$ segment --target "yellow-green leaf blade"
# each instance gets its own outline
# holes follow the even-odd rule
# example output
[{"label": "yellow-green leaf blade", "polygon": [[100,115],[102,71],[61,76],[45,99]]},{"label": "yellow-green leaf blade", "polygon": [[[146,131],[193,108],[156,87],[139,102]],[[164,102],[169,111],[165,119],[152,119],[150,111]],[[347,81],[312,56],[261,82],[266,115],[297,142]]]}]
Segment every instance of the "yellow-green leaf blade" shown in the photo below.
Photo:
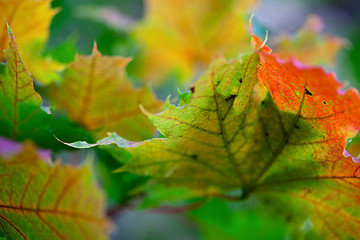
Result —
[{"label": "yellow-green leaf blade", "polygon": [[0,74],[0,82],[1,86],[0,97],[0,117],[2,126],[0,131],[1,135],[13,138],[13,139],[22,140],[30,137],[36,141],[50,137],[49,132],[50,115],[45,112],[41,107],[42,100],[39,94],[34,89],[32,77],[25,67],[19,54],[17,48],[15,37],[9,28],[9,43],[10,49],[5,50],[7,61]]},{"label": "yellow-green leaf blade", "polygon": [[[129,149],[134,158],[118,171],[129,171],[142,175],[153,176],[154,180],[169,187],[184,187],[192,193],[186,196],[221,197],[226,199],[239,200],[255,195],[260,201],[288,221],[296,232],[305,224],[326,239],[359,239],[359,197],[357,193],[360,187],[360,166],[343,155],[346,139],[356,134],[360,127],[360,94],[354,89],[343,89],[343,84],[339,83],[333,73],[329,73],[320,68],[306,66],[295,60],[283,61],[258,39],[254,37],[253,45],[257,52],[239,60],[225,61],[220,59],[213,63],[205,74],[191,88],[192,94],[186,104],[178,107],[168,104],[163,112],[156,114],[146,113],[158,129],[167,138],[144,141],[137,147]],[[232,195],[233,191],[238,192],[237,196]]]},{"label": "yellow-green leaf blade", "polygon": [[[282,61],[274,54],[259,52],[260,59],[253,63],[252,77],[244,75],[244,69],[250,69],[251,64],[245,59],[237,65],[231,62],[214,64],[210,69],[192,88],[194,92],[189,103],[181,107],[170,106],[157,115],[149,114],[150,118],[167,139],[155,139],[143,142],[139,147],[128,149],[135,157],[120,170],[145,175],[150,175],[163,184],[186,187],[201,196],[218,196],[224,192],[240,189],[242,193],[237,199],[247,198],[253,193],[265,204],[290,221],[298,229],[308,218],[316,233],[330,239],[359,239],[359,213],[358,209],[359,197],[356,193],[360,186],[359,165],[344,157],[345,139],[359,131],[360,123],[359,116],[360,100],[359,95],[355,89],[340,90],[344,86],[336,80],[334,74],[325,72],[323,69],[307,67],[296,61]],[[239,88],[239,82],[246,85]]]},{"label": "yellow-green leaf blade", "polygon": [[256,73],[258,62],[258,54],[252,54],[240,60],[234,60],[230,62],[220,59],[214,62],[206,74],[199,79],[197,83],[192,86],[193,93],[188,104],[180,107],[170,106],[161,113],[157,114],[149,114],[149,117],[158,129],[168,139],[156,139],[145,142],[137,148],[129,149],[135,156],[122,170],[153,176],[159,178],[164,178],[170,183],[173,179],[177,184],[186,186],[197,190],[202,189],[206,192],[210,188],[216,187],[220,191],[224,189],[229,190],[239,188],[251,179],[252,163],[240,162],[244,158],[240,156],[243,152],[236,151],[239,147],[244,146],[245,152],[251,150],[261,154],[258,148],[254,148],[254,142],[261,140],[260,136],[256,138],[245,138],[246,135],[258,131],[255,124],[251,129],[246,129],[249,133],[242,131],[243,127],[249,125],[248,121],[253,121],[258,111],[252,107],[252,91],[257,82]]}]

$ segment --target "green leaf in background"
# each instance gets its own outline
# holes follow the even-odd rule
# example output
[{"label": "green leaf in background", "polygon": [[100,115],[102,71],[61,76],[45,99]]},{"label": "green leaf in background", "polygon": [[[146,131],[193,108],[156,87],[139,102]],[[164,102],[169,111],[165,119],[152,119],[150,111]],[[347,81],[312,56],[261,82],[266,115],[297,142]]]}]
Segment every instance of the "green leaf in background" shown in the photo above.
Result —
[{"label": "green leaf in background", "polygon": [[40,144],[49,141],[52,137],[49,130],[51,116],[41,108],[42,100],[39,94],[34,90],[32,77],[25,67],[18,52],[14,36],[9,27],[9,43],[10,49],[5,50],[7,61],[4,67],[1,68],[0,79],[1,88],[0,95],[0,119],[2,127],[0,129],[0,135],[8,137],[18,140],[23,140],[29,138]]},{"label": "green leaf in background", "polygon": [[[43,102],[41,97],[34,89],[33,79],[24,65],[18,52],[15,37],[9,28],[10,49],[5,51],[8,61],[0,64],[0,81],[1,85],[0,98],[0,122],[2,126],[0,129],[0,135],[21,141],[27,139],[31,139],[39,146],[56,150],[63,149],[64,145],[58,142],[53,135],[65,141],[74,141],[80,138],[88,141],[92,141],[94,137],[87,130],[70,120],[66,116],[62,116],[56,112],[56,114],[50,114],[48,110],[42,106]],[[44,91],[44,87],[39,90]]]},{"label": "green leaf in background", "polygon": [[218,199],[212,199],[199,208],[194,210],[189,214],[200,227],[204,235],[204,239],[209,240],[225,239],[238,240],[248,239],[255,240],[262,240],[285,239],[288,229],[288,227],[285,222],[274,215],[272,215],[253,198],[252,198],[244,202],[230,202]]},{"label": "green leaf in background", "polygon": [[[48,44],[48,49],[53,49],[63,44],[63,39],[67,39],[70,35],[76,37],[76,48],[79,53],[90,54],[95,40],[101,53],[108,55],[135,56],[133,51],[136,44],[133,44],[127,33],[127,29],[124,29],[122,22],[127,19],[134,21],[142,16],[143,4],[141,0],[134,0],[130,1],[124,0],[109,0],[105,1],[99,0],[90,0],[86,1],[80,0],[56,0],[52,1],[52,8],[60,9],[58,13],[53,19],[50,30],[50,40]],[[115,19],[115,25],[110,23],[105,19]],[[86,8],[86,12],[82,11]],[[119,19],[119,16],[124,17]]]},{"label": "green leaf in background", "polygon": [[57,47],[50,51],[49,50],[49,54],[53,57],[52,58],[62,63],[69,63],[74,61],[75,59],[76,50],[75,43],[76,41],[74,37],[71,37],[67,39],[67,40]]},{"label": "green leaf in background", "polygon": [[[110,154],[106,151],[102,149],[97,149],[97,153],[98,159],[95,163],[95,168],[101,184],[108,197],[108,201],[111,206],[118,204],[124,203],[135,197],[131,195],[130,191],[138,187],[143,184],[147,181],[148,177],[139,176],[131,173],[114,173],[114,169],[119,168],[122,164],[118,161]],[[126,150],[117,151],[117,157],[124,161],[131,158],[131,155],[128,154]]]}]

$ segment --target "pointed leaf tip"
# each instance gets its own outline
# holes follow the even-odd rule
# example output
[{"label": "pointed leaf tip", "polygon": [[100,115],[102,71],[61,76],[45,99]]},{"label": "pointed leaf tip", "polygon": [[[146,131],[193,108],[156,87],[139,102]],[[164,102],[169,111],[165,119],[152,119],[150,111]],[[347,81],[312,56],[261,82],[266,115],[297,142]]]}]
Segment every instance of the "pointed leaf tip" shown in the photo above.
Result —
[{"label": "pointed leaf tip", "polygon": [[92,56],[98,55],[102,55],[101,54],[98,49],[96,41],[94,41],[92,52]]},{"label": "pointed leaf tip", "polygon": [[165,109],[171,106],[171,100],[170,102],[171,94],[169,94],[166,99],[165,104]]},{"label": "pointed leaf tip", "polygon": [[12,33],[11,29],[7,21],[6,22],[8,32],[11,32]]},{"label": "pointed leaf tip", "polygon": [[186,92],[182,93],[184,92],[181,92],[178,88],[177,91],[178,89],[179,101],[178,105],[179,107],[185,105],[189,103],[191,98],[191,93],[190,91]]},{"label": "pointed leaf tip", "polygon": [[260,51],[264,53],[271,53],[272,51],[272,49],[267,46],[266,43],[268,35],[268,33],[266,30],[266,36],[264,41],[263,41],[258,37],[255,35],[252,29],[252,20],[254,15],[252,14],[249,21],[249,25],[250,33],[252,37],[251,42],[251,44],[255,51]]},{"label": "pointed leaf tip", "polygon": [[16,47],[16,40],[14,35],[7,21],[6,22],[7,28],[9,41],[11,45],[15,45]]}]

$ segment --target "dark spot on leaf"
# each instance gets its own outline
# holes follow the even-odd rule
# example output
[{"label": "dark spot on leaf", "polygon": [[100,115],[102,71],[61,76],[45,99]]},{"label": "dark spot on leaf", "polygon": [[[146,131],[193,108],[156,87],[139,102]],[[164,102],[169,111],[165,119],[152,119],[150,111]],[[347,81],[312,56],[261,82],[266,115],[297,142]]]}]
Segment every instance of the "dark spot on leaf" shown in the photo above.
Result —
[{"label": "dark spot on leaf", "polygon": [[265,103],[265,101],[262,101],[261,104],[264,105]]},{"label": "dark spot on leaf", "polygon": [[265,132],[265,135],[268,136],[269,136],[269,133]]},{"label": "dark spot on leaf", "polygon": [[325,101],[321,102],[325,105],[327,104]]},{"label": "dark spot on leaf", "polygon": [[293,126],[298,129],[300,128],[300,127],[296,125]]},{"label": "dark spot on leaf", "polygon": [[193,85],[190,89],[190,90],[193,95],[195,91],[195,87]]},{"label": "dark spot on leaf", "polygon": [[242,83],[243,81],[242,77],[241,79],[240,77],[239,82]]},{"label": "dark spot on leaf", "polygon": [[312,96],[314,94],[311,92],[306,88],[305,89],[305,94],[310,95],[308,96]]},{"label": "dark spot on leaf", "polygon": [[228,101],[236,98],[237,96],[238,95],[234,95],[234,94],[230,96],[225,98],[225,101],[228,102]]},{"label": "dark spot on leaf", "polygon": [[194,154],[190,156],[192,157],[191,158],[194,160],[196,160],[198,157],[198,155]]}]

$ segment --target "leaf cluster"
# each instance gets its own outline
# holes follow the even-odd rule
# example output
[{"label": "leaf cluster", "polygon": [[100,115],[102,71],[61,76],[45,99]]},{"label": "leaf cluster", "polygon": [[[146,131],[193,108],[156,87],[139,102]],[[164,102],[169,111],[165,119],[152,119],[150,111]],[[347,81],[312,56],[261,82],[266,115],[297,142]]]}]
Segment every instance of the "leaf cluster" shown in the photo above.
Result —
[{"label": "leaf cluster", "polygon": [[[295,36],[285,35],[271,39],[278,43],[271,48],[252,32],[250,20],[250,34],[247,26],[248,10],[255,5],[255,1],[228,1],[206,0],[197,1],[179,0],[164,3],[154,0],[146,1],[146,16],[124,32],[123,52],[133,52],[134,60],[130,57],[102,55],[95,42],[90,55],[76,53],[75,39],[70,38],[55,49],[44,51],[49,35],[49,24],[59,9],[52,9],[49,1],[18,0],[14,1],[0,1],[0,13],[6,20],[0,30],[0,46],[5,52],[1,56],[0,75],[0,236],[9,239],[106,239],[111,229],[111,218],[115,218],[125,208],[152,208],[160,212],[175,213],[188,212],[187,216],[200,230],[206,239],[275,239],[288,237],[292,239],[359,239],[360,168],[358,164],[360,136],[354,137],[360,129],[360,96],[354,88],[345,89],[333,74],[314,64],[335,64],[334,55],[345,43],[343,39],[321,35],[321,19],[312,15]],[[185,86],[189,91],[182,93],[178,88],[178,97],[159,100],[152,89],[152,85],[161,94],[175,84]],[[95,19],[110,9],[86,7]],[[264,233],[256,232],[255,226],[268,225],[280,231],[272,231],[269,226]],[[192,84],[196,75],[202,75]]]}]

